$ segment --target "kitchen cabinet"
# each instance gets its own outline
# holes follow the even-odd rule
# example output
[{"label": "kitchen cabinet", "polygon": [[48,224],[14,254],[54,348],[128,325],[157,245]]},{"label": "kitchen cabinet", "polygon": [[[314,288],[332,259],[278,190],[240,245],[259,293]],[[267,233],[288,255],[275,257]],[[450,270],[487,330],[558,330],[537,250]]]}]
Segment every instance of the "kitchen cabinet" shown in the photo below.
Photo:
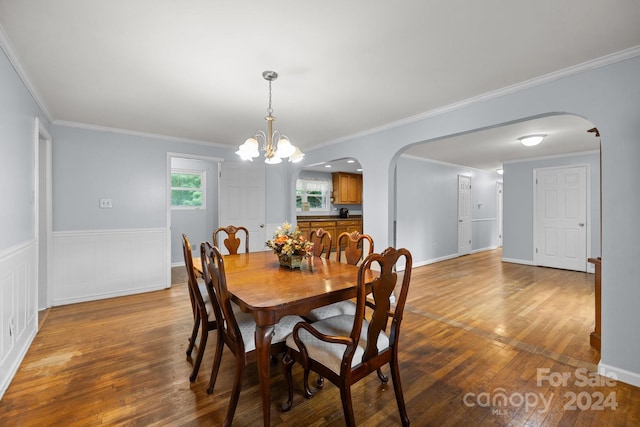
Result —
[{"label": "kitchen cabinet", "polygon": [[362,175],[342,172],[337,172],[332,174],[332,178],[333,190],[332,194],[333,200],[333,204],[362,204]]},{"label": "kitchen cabinet", "polygon": [[362,219],[358,218],[348,219],[340,219],[333,217],[319,217],[307,219],[301,219],[304,217],[299,217],[297,224],[304,237],[309,238],[312,230],[316,230],[320,228],[331,234],[334,248],[337,244],[337,239],[342,232],[349,232],[358,231],[362,234]]},{"label": "kitchen cabinet", "polygon": [[311,227],[311,222],[309,221],[303,221],[297,220],[297,225],[302,234],[305,238],[309,239],[310,235]]}]

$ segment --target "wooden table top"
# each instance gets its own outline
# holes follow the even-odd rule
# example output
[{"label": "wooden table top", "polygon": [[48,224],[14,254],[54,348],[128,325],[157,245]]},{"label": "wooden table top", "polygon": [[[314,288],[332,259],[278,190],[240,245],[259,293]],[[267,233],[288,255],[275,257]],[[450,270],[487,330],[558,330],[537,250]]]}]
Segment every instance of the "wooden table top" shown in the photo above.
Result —
[{"label": "wooden table top", "polygon": [[[273,324],[283,316],[291,314],[304,314],[313,308],[354,297],[357,280],[358,267],[318,257],[310,257],[303,261],[300,269],[293,269],[280,266],[277,256],[272,252],[266,251],[224,256],[225,269],[227,284],[232,300],[247,312],[253,312],[259,324]],[[194,264],[201,268],[199,259],[194,259]]]}]

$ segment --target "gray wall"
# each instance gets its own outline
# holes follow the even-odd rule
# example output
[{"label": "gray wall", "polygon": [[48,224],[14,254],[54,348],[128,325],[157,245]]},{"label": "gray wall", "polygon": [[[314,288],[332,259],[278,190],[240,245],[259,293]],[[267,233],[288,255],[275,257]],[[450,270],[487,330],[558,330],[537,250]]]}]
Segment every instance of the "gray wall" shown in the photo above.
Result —
[{"label": "gray wall", "polygon": [[[217,157],[230,156],[230,150],[212,146],[184,143],[152,137],[62,126],[54,126],[53,175],[53,231],[94,230],[165,227],[167,222],[166,212],[167,202],[167,153],[172,152]],[[112,198],[113,209],[98,209],[98,198]]]},{"label": "gray wall", "polygon": [[14,70],[3,51],[0,51],[0,158],[2,162],[0,169],[0,193],[3,199],[0,210],[0,251],[31,240],[35,238],[33,197],[35,189],[35,151],[34,147],[35,129],[35,117],[39,118],[45,127],[49,129],[48,121]]},{"label": "gray wall", "polygon": [[472,251],[492,249],[498,246],[496,209],[497,205],[496,190],[497,174],[408,156],[402,156],[397,163],[396,203],[398,207],[396,215],[396,246],[408,248],[412,253],[414,265],[422,265],[456,256],[458,252],[458,175],[470,176],[472,187]]},{"label": "gray wall", "polygon": [[589,257],[597,257],[601,255],[600,236],[600,166],[599,153],[589,153],[581,155],[560,157],[523,162],[504,163],[504,201],[503,210],[504,214],[503,231],[503,258],[511,261],[522,262],[533,262],[533,247],[534,241],[533,228],[534,214],[533,210],[534,194],[533,178],[535,169],[548,167],[580,165],[589,165],[590,196],[590,228],[591,236]]}]

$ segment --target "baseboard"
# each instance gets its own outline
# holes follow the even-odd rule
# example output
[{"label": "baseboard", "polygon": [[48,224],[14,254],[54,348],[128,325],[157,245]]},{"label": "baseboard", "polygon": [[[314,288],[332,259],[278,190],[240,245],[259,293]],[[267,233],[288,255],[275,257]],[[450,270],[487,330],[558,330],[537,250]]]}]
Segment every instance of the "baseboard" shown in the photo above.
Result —
[{"label": "baseboard", "polygon": [[459,254],[452,254],[450,255],[449,255],[437,258],[429,259],[430,260],[414,261],[413,264],[413,268],[428,265],[439,262],[451,259],[457,258]]},{"label": "baseboard", "polygon": [[608,377],[625,383],[636,387],[640,387],[640,374],[638,373],[632,372],[619,368],[602,363],[598,363],[598,372],[600,375]]},{"label": "baseboard", "polygon": [[472,254],[480,253],[481,252],[490,251],[498,249],[499,246],[492,246],[490,247],[480,248],[472,250],[471,253]]},{"label": "baseboard", "polygon": [[504,258],[503,256],[502,261],[505,262],[520,264],[533,266],[536,265],[532,262],[534,261],[526,260],[515,259],[509,258]]},{"label": "baseboard", "polygon": [[58,299],[53,299],[53,306],[58,306],[106,299],[138,294],[167,289],[167,285],[161,284],[161,285],[145,287],[132,288],[120,291],[100,293],[93,293],[77,297]]}]

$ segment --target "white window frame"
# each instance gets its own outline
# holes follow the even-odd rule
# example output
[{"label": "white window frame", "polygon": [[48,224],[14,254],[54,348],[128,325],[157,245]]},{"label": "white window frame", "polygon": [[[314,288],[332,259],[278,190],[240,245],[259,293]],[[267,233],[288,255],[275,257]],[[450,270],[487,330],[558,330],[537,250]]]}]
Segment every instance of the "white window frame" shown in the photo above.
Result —
[{"label": "white window frame", "polygon": [[[312,208],[310,207],[308,212],[329,212],[330,210],[330,203],[332,188],[332,182],[331,178],[299,178],[296,182],[296,197],[297,199],[297,194],[300,184],[302,187],[302,191],[301,198],[303,203],[307,202],[307,195],[306,190],[307,184],[311,183],[316,184],[320,182],[325,184],[322,195],[324,199],[325,206],[320,208]],[[296,212],[307,212],[302,210],[302,207],[296,207]]]},{"label": "white window frame", "polygon": [[206,170],[175,168],[171,168],[171,175],[176,174],[181,174],[200,175],[200,188],[182,187],[171,187],[171,191],[170,194],[172,195],[174,191],[192,191],[197,190],[202,193],[202,202],[201,206],[174,206],[171,200],[171,210],[205,210],[207,205],[206,202],[206,183],[207,177]]}]

